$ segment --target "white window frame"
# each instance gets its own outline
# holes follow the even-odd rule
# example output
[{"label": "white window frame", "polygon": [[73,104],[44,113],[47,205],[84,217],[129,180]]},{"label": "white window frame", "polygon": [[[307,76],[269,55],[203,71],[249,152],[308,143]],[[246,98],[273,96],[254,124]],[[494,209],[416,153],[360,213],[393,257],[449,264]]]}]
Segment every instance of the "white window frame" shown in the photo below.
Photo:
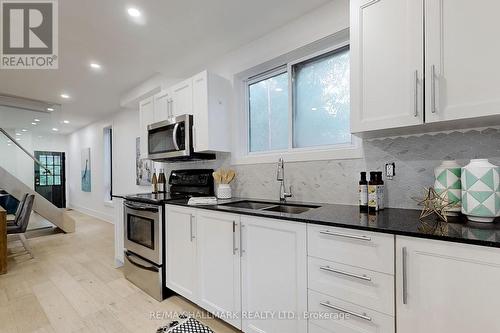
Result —
[{"label": "white window frame", "polygon": [[[334,45],[309,54],[305,56],[291,60],[267,70],[261,70],[259,74],[251,75],[246,78],[240,79],[240,97],[240,103],[242,103],[240,120],[237,125],[241,130],[236,133],[244,133],[244,137],[239,141],[239,147],[232,161],[235,164],[272,163],[281,157],[290,162],[322,160],[355,159],[363,157],[362,146],[362,140],[352,134],[352,143],[333,145],[299,148],[293,148],[293,100],[294,96],[293,91],[293,66],[297,64],[343,48],[349,45],[349,40],[345,40]],[[250,120],[249,85],[286,72],[288,73],[288,123],[289,132],[288,135],[288,148],[283,150],[274,150],[262,152],[250,152]]]}]

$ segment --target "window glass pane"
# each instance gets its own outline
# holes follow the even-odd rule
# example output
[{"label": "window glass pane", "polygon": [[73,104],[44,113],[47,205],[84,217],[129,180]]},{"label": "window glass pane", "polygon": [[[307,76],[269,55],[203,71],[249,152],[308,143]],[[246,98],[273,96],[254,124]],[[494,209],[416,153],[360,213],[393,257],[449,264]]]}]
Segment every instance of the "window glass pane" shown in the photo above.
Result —
[{"label": "window glass pane", "polygon": [[54,185],[61,185],[61,177],[59,176],[54,176]]},{"label": "window glass pane", "polygon": [[40,184],[41,186],[45,186],[47,183],[46,176],[40,176]]},{"label": "window glass pane", "polygon": [[60,171],[61,167],[59,166],[54,166],[54,175],[60,175]]},{"label": "window glass pane", "polygon": [[52,156],[48,156],[46,157],[47,161],[47,165],[53,165],[53,158]]},{"label": "window glass pane", "polygon": [[54,156],[54,165],[59,165],[61,164],[60,157],[61,156]]},{"label": "window glass pane", "polygon": [[284,73],[249,85],[249,122],[250,144],[249,148],[251,152],[255,152],[284,149],[288,149],[288,74]]},{"label": "window glass pane", "polygon": [[293,139],[294,147],[300,148],[316,146],[342,144],[351,142],[350,125],[350,108],[349,71],[350,67],[349,60],[349,51],[347,47],[346,49],[315,58],[293,66],[294,80],[294,102]]},{"label": "window glass pane", "polygon": [[47,176],[47,185],[53,185],[53,177],[51,176]]},{"label": "window glass pane", "polygon": [[40,155],[39,160],[42,165],[46,165],[46,156],[44,155]]}]

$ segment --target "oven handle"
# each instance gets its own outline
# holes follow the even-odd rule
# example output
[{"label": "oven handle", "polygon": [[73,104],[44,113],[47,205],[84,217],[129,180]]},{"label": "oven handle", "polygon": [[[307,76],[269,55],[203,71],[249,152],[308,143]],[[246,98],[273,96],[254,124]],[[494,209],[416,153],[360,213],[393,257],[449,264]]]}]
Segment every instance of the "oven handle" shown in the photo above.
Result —
[{"label": "oven handle", "polygon": [[157,212],[159,211],[157,207],[145,206],[137,205],[126,202],[125,201],[124,205],[129,208],[134,210],[143,211]]},{"label": "oven handle", "polygon": [[179,150],[179,148],[177,140],[177,132],[179,127],[179,123],[176,123],[173,130],[173,142],[174,146],[177,151]]},{"label": "oven handle", "polygon": [[143,265],[136,262],[132,259],[133,256],[126,252],[125,251],[125,255],[129,262],[135,266],[139,267],[139,268],[154,272],[158,272],[158,270],[154,265],[148,266]]}]

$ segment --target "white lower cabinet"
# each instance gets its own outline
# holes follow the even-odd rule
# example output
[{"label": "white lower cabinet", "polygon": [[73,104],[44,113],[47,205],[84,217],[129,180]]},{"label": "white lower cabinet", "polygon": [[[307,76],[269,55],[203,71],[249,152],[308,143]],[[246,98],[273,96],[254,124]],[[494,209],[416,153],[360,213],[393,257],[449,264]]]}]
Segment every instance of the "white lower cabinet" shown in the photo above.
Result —
[{"label": "white lower cabinet", "polygon": [[397,236],[396,241],[396,285],[397,331],[407,333],[435,333],[448,332],[459,333],[482,332],[500,332],[500,320],[498,314],[500,307],[500,301],[498,284],[500,280],[500,249],[404,237]]},{"label": "white lower cabinet", "polygon": [[[309,292],[309,312],[311,316],[309,323],[321,327],[332,333],[391,333],[395,332],[394,325],[394,317],[348,302],[311,290]],[[314,317],[315,314],[323,314],[323,317],[319,318]],[[404,330],[400,332],[407,333]]]},{"label": "white lower cabinet", "polygon": [[240,219],[238,215],[227,214],[198,210],[196,214],[197,256],[198,299],[197,303],[206,310],[220,316],[235,327],[241,329],[241,300],[239,239]]},{"label": "white lower cabinet", "polygon": [[[302,318],[303,313],[307,311],[307,270],[306,225],[302,223],[290,222],[279,220],[241,216],[242,228],[242,291],[243,331],[247,333],[302,333],[307,332],[307,321]],[[262,318],[267,315],[275,317]]]},{"label": "white lower cabinet", "polygon": [[196,265],[196,261],[195,222],[196,224],[194,213],[191,209],[173,206],[167,206],[166,213],[166,243],[166,264],[167,268],[166,277],[166,286],[179,294],[191,300],[195,300],[197,294],[196,289],[197,283],[196,279],[197,275]]}]

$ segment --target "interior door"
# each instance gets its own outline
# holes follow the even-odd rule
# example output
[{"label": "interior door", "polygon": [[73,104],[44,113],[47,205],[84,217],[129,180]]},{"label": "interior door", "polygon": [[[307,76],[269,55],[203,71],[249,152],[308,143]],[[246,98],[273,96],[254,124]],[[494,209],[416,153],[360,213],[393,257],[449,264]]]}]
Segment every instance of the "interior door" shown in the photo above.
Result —
[{"label": "interior door", "polygon": [[426,122],[433,122],[495,115],[499,115],[500,105],[500,67],[498,63],[500,56],[500,44],[498,40],[498,33],[500,29],[500,21],[497,16],[500,11],[500,0],[482,0],[478,1],[464,0],[425,0],[426,49]]},{"label": "interior door", "polygon": [[351,43],[350,47],[351,57],[351,128],[354,133],[366,131],[416,125],[423,123],[423,71],[424,67],[423,56],[423,0],[351,0]]},{"label": "interior door", "polygon": [[45,169],[36,163],[34,165],[35,184],[34,185],[35,191],[51,202],[59,208],[66,208],[66,191],[65,187],[66,183],[65,172],[65,152],[59,152],[35,151],[35,158],[39,160],[46,169]]}]

